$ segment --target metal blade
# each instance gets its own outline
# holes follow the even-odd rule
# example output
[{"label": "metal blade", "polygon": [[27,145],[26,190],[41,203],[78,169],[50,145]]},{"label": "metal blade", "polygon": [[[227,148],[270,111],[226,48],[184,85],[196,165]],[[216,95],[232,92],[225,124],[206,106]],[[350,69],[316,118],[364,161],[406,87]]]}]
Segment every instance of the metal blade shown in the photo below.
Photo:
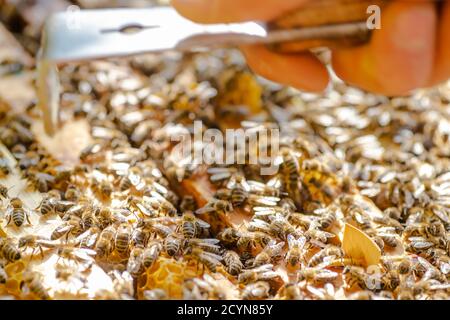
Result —
[{"label": "metal blade", "polygon": [[[181,50],[204,45],[208,47],[226,42],[236,43],[261,41],[267,33],[263,26],[255,22],[227,24],[202,25],[194,23],[182,17],[173,9],[169,7],[158,7],[160,8],[136,9],[113,9],[68,11],[58,13],[50,17],[45,26],[41,58],[59,63],[64,62],[134,55],[142,53],[162,51],[172,49]],[[218,40],[216,36],[223,36]]]}]

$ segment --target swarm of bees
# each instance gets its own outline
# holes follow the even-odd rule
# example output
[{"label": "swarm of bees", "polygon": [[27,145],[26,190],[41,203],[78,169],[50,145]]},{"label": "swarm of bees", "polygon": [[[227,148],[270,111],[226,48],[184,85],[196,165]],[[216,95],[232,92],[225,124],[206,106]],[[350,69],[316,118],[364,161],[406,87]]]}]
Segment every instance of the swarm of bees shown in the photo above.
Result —
[{"label": "swarm of bees", "polygon": [[[2,208],[0,218],[0,293],[20,299],[58,299],[58,289],[50,286],[44,269],[38,267],[55,257],[55,282],[73,285],[80,298],[112,299],[449,299],[450,288],[450,83],[401,98],[388,98],[363,92],[334,79],[332,87],[322,95],[311,94],[280,86],[253,75],[247,70],[240,54],[232,50],[219,50],[212,53],[185,54],[174,53],[64,66],[61,71],[63,113],[66,119],[84,119],[89,123],[92,142],[81,152],[77,163],[68,165],[50,153],[40,144],[31,126],[38,120],[34,104],[23,114],[7,114],[0,125],[0,140],[17,163],[12,165],[5,150],[0,156],[0,197]],[[183,132],[192,134],[195,120],[201,120],[205,127],[223,130],[238,127],[256,131],[271,128],[280,129],[280,148],[271,150],[279,170],[270,175],[261,175],[262,164],[249,163],[251,149],[246,151],[241,164],[197,164],[171,152],[176,144],[173,137]],[[372,239],[382,253],[380,264],[368,266],[351,258],[342,246],[342,231],[345,223],[352,224]],[[111,283],[110,288],[90,292],[89,281],[96,267]],[[16,172],[28,182],[24,191],[13,192],[7,178]],[[37,192],[43,197],[38,206],[31,207],[23,200],[28,192]],[[49,221],[58,221],[48,233],[34,233],[28,231]]]}]

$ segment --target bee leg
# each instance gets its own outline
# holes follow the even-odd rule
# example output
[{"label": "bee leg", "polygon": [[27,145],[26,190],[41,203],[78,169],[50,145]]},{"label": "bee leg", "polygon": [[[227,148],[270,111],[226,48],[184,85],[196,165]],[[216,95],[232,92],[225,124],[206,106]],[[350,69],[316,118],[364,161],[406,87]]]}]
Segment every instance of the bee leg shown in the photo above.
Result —
[{"label": "bee leg", "polygon": [[35,248],[33,248],[32,253],[31,251],[30,257],[28,261],[29,264],[32,260],[35,252]]},{"label": "bee leg", "polygon": [[11,222],[12,218],[11,213],[10,215],[9,213],[7,222],[6,226],[8,226]]},{"label": "bee leg", "polygon": [[29,225],[32,225],[29,217],[29,214],[25,214],[26,219]]},{"label": "bee leg", "polygon": [[41,246],[38,247],[40,252],[41,258],[42,259],[44,259],[44,255],[43,250]]}]

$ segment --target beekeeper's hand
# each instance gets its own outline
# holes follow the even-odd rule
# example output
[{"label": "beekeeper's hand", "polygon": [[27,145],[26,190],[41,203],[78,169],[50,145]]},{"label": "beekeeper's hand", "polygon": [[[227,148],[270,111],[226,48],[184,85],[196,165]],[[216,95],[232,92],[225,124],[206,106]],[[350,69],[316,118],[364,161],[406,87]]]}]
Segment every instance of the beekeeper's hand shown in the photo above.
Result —
[{"label": "beekeeper's hand", "polygon": [[[450,78],[450,1],[445,1],[441,15],[438,17],[437,6],[430,0],[393,1],[381,11],[381,30],[375,30],[370,43],[357,48],[334,50],[332,59],[333,67],[338,76],[349,83],[370,91],[390,95],[403,95],[413,89],[430,86]],[[272,52],[262,45],[242,47],[250,67],[256,72],[269,79],[309,91],[322,91],[327,85],[330,79],[325,67],[311,53],[293,54],[279,54]],[[271,20],[312,0],[172,0],[173,6],[186,17],[197,22],[207,23],[226,22],[236,22],[250,20]]]}]

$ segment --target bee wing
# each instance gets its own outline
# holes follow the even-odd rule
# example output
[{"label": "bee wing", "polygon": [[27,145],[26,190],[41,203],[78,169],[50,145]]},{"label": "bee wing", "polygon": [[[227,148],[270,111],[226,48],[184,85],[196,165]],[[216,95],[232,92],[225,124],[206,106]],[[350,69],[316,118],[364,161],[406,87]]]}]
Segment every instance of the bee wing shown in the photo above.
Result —
[{"label": "bee wing", "polygon": [[299,245],[300,248],[303,248],[305,245],[307,241],[306,237],[302,236],[298,238],[297,241]]},{"label": "bee wing", "polygon": [[96,255],[96,251],[90,249],[86,249],[82,248],[84,249],[76,249],[72,254],[77,257],[83,260],[87,261],[91,260],[91,261],[95,259],[92,257]]},{"label": "bee wing", "polygon": [[209,252],[205,252],[205,251],[200,254],[203,258],[204,258],[212,260],[216,262],[222,261],[223,257],[219,255]]},{"label": "bee wing", "polygon": [[415,248],[420,249],[426,249],[431,247],[435,244],[434,243],[424,240],[420,240],[416,241],[413,241],[412,244]]},{"label": "bee wing", "polygon": [[326,283],[324,286],[324,288],[326,292],[329,297],[334,297],[335,295],[335,289],[334,285],[330,283]]},{"label": "bee wing", "polygon": [[155,191],[151,191],[150,193],[152,197],[156,199],[157,201],[162,202],[167,202],[167,200],[159,193]]},{"label": "bee wing", "polygon": [[387,234],[389,233],[391,234],[395,234],[396,232],[396,228],[394,227],[381,227],[376,229],[378,230],[376,231],[380,231],[383,232]]},{"label": "bee wing", "polygon": [[254,196],[254,194],[251,198],[253,203],[262,205],[271,206],[276,206],[277,204],[280,200],[280,198],[267,196]]},{"label": "bee wing", "polygon": [[220,242],[221,241],[215,238],[209,238],[207,239],[196,239],[200,241],[197,241],[201,243],[216,244]]},{"label": "bee wing", "polygon": [[155,214],[156,213],[145,206],[145,205],[141,203],[137,203],[136,206],[142,214],[146,215],[147,216],[154,216]]},{"label": "bee wing", "polygon": [[250,270],[257,272],[265,272],[272,271],[273,269],[273,264],[266,264],[252,269]]},{"label": "bee wing", "polygon": [[[210,224],[205,221],[201,219],[197,218],[196,223],[202,228],[206,228],[204,229],[210,228]],[[216,240],[215,238],[214,240]]]},{"label": "bee wing", "polygon": [[266,185],[271,188],[277,189],[281,188],[282,183],[280,178],[278,177],[274,177],[268,181]]},{"label": "bee wing", "polygon": [[248,225],[249,227],[253,227],[258,229],[267,230],[265,231],[270,231],[270,225],[266,222],[262,220],[258,219],[253,219]]},{"label": "bee wing", "polygon": [[259,206],[255,206],[254,208],[253,206],[253,210],[256,216],[257,215],[264,216],[268,215],[271,215],[276,213],[276,208],[272,207]]},{"label": "bee wing", "polygon": [[433,206],[432,210],[431,210],[433,213],[435,215],[444,222],[448,224],[450,223],[450,217],[449,219],[450,210],[448,211],[445,210],[444,207],[440,206]]},{"label": "bee wing", "polygon": [[444,275],[448,275],[450,272],[450,263],[444,262],[440,262],[439,267],[439,268]]},{"label": "bee wing", "polygon": [[213,183],[214,182],[227,179],[228,178],[232,175],[230,174],[232,173],[226,172],[222,173],[219,173],[211,175],[210,179]]},{"label": "bee wing", "polygon": [[195,211],[196,214],[202,214],[209,213],[215,211],[214,207],[209,204],[206,204],[204,207],[200,208]]},{"label": "bee wing", "polygon": [[292,234],[288,234],[287,237],[288,244],[289,248],[290,248],[294,247],[297,242],[297,241],[293,235]]},{"label": "bee wing", "polygon": [[314,287],[310,285],[306,285],[308,286],[306,287],[309,292],[315,296],[321,299],[325,299],[326,298],[325,295],[322,290]]},{"label": "bee wing", "polygon": [[260,191],[264,191],[265,185],[264,183],[258,181],[252,180],[248,180],[247,183],[250,189],[250,191],[254,191],[256,192]]},{"label": "bee wing", "polygon": [[131,172],[128,176],[128,177],[130,181],[133,186],[137,186],[140,182],[141,181],[141,177],[139,175],[132,173]]},{"label": "bee wing", "polygon": [[280,276],[274,271],[264,271],[266,272],[262,272],[259,277],[261,280],[270,279]]},{"label": "bee wing", "polygon": [[163,194],[167,194],[168,192],[167,188],[160,184],[156,182],[153,182],[153,186],[159,193]]},{"label": "bee wing", "polygon": [[172,233],[172,229],[170,227],[160,224],[155,224],[154,223],[153,228],[160,232],[164,234],[168,234]]},{"label": "bee wing", "polygon": [[330,265],[331,265],[334,260],[335,260],[336,256],[334,255],[330,256],[328,256],[323,259],[323,262],[322,262],[316,266],[317,269],[321,269],[325,268]]},{"label": "bee wing", "polygon": [[323,231],[321,231],[321,234],[328,238],[334,238],[336,235],[332,233]]},{"label": "bee wing", "polygon": [[322,242],[315,239],[311,239],[310,242],[313,245],[320,248],[325,248],[326,246],[326,244]]}]

